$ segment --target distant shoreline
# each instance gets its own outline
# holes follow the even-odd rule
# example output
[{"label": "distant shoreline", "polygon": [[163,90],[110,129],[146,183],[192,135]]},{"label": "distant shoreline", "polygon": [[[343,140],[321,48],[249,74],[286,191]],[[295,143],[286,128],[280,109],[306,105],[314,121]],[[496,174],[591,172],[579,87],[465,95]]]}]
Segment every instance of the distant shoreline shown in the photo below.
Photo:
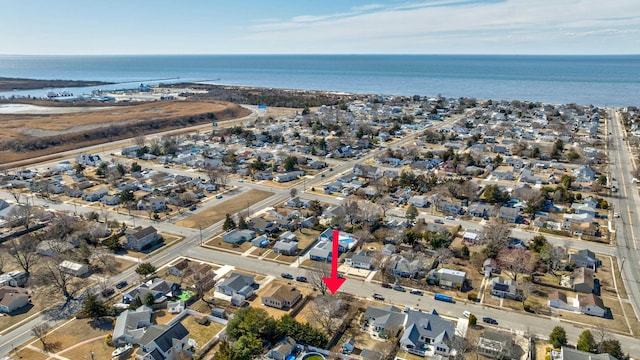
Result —
[{"label": "distant shoreline", "polygon": [[108,85],[114,83],[99,81],[88,81],[66,80],[41,80],[37,79],[15,78],[0,77],[0,91],[25,90],[33,90],[58,87],[82,87],[89,86]]}]

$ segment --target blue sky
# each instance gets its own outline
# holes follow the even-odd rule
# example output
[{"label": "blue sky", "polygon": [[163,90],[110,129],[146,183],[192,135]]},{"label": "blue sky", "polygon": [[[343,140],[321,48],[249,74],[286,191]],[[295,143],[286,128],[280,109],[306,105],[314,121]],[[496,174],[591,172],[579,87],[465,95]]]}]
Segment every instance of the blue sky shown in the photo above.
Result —
[{"label": "blue sky", "polygon": [[640,6],[637,0],[430,0],[425,1],[377,0],[245,0],[227,1],[205,0],[111,0],[107,1],[67,0],[52,1],[31,0],[27,1],[2,1],[0,15],[0,54],[323,54],[640,54]]}]

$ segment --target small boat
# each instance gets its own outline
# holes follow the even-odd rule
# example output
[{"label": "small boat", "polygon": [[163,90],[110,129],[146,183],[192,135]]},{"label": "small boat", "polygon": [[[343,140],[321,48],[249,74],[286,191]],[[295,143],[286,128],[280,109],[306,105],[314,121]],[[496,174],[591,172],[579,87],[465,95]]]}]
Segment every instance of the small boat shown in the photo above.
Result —
[{"label": "small boat", "polygon": [[113,356],[111,357],[117,357],[123,354],[124,354],[133,348],[133,345],[129,343],[124,346],[119,347],[114,350],[111,355]]}]

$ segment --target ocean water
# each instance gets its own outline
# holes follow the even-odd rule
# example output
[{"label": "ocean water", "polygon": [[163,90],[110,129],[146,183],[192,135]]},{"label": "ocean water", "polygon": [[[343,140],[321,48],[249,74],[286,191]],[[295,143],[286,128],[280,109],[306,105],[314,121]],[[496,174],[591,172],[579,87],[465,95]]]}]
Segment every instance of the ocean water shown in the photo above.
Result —
[{"label": "ocean water", "polygon": [[[124,56],[18,56],[0,55],[0,77],[19,77],[43,79],[99,80],[127,84],[156,84],[161,78],[165,82],[188,81],[209,81],[220,84],[339,91],[358,93],[460,97],[499,100],[526,100],[550,103],[571,103],[621,107],[640,104],[640,55],[628,56],[531,56],[457,55],[182,55]],[[2,96],[21,95],[44,96],[44,90],[2,92]],[[69,89],[77,94],[95,89]]]}]

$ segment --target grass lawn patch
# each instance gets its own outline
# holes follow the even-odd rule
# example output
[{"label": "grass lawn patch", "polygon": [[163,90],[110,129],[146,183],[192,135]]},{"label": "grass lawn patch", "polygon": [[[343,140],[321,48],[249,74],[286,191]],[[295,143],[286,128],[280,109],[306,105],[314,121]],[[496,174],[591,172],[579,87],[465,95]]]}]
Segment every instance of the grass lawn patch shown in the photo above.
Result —
[{"label": "grass lawn patch", "polygon": [[273,192],[251,189],[251,190],[235,196],[231,199],[221,202],[215,206],[211,206],[196,213],[191,215],[184,219],[176,222],[176,225],[197,229],[201,228],[206,228],[224,219],[227,213],[230,214],[234,214],[247,208],[247,204],[255,204],[273,195]]},{"label": "grass lawn patch", "polygon": [[[59,351],[63,350],[87,340],[106,335],[113,332],[114,317],[105,317],[95,321],[92,319],[74,319],[51,331],[47,337],[47,342],[51,344],[55,344],[55,348]],[[42,345],[38,340],[34,340],[32,344],[42,350]]]},{"label": "grass lawn patch", "polygon": [[[613,268],[611,272],[615,278],[616,284],[618,291],[618,296],[623,299],[628,299],[628,295],[618,267],[618,265],[615,257],[606,257],[602,260],[604,268],[606,262],[607,264],[606,266],[610,267],[613,262]],[[612,285],[613,287],[613,282]]]},{"label": "grass lawn patch", "polygon": [[572,321],[590,325],[595,327],[599,326],[603,326],[607,329],[611,331],[615,331],[619,333],[629,334],[629,330],[626,321],[620,317],[620,318],[608,319],[582,314],[565,311],[559,311],[560,315],[560,319]]},{"label": "grass lawn patch", "polygon": [[215,248],[224,251],[238,253],[243,253],[252,247],[251,242],[245,242],[240,245],[228,243],[223,241],[221,236],[219,236],[205,243],[206,246]]},{"label": "grass lawn patch", "polygon": [[396,358],[400,358],[408,360],[424,360],[424,357],[423,357],[406,352],[406,351],[401,350],[396,353]]},{"label": "grass lawn patch", "polygon": [[49,355],[41,353],[32,349],[24,348],[18,351],[17,352],[17,356],[15,356],[11,359],[19,359],[40,360],[45,360],[50,359]]},{"label": "grass lawn patch", "polygon": [[[0,333],[1,334],[9,330],[13,326],[31,316],[37,313],[42,309],[40,305],[36,302],[35,302],[16,310],[12,313],[4,316],[0,316]],[[34,299],[31,300],[34,301]]]},{"label": "grass lawn patch", "polygon": [[631,304],[623,301],[622,306],[629,320],[631,327],[632,331],[635,336],[640,335],[640,322],[636,321],[635,314],[635,313]]},{"label": "grass lawn patch", "polygon": [[116,266],[114,270],[114,273],[121,273],[125,271],[127,269],[135,265],[136,265],[136,263],[132,261],[120,258],[114,258],[115,261],[117,265]]},{"label": "grass lawn patch", "polygon": [[152,318],[151,322],[154,323],[154,322],[158,324],[166,324],[171,320],[177,316],[177,314],[172,314],[168,312],[169,311],[162,309],[164,310],[157,310],[152,313]]},{"label": "grass lawn patch", "polygon": [[202,346],[210,340],[224,328],[224,325],[212,321],[208,321],[206,325],[202,325],[197,323],[194,316],[189,315],[186,316],[180,321],[185,328],[189,331],[189,337],[196,341],[198,348]]},{"label": "grass lawn patch", "polygon": [[[111,359],[111,354],[116,348],[106,345],[105,340],[107,333],[100,338],[78,346],[67,351],[61,351],[60,355],[69,359],[91,359],[90,354],[93,353],[95,359]],[[133,359],[133,351],[130,351],[127,357],[122,357],[119,359]]]},{"label": "grass lawn patch", "polygon": [[300,229],[295,232],[295,234],[298,239],[298,247],[301,253],[307,250],[307,248],[311,246],[317,239],[321,231],[310,229]]}]

